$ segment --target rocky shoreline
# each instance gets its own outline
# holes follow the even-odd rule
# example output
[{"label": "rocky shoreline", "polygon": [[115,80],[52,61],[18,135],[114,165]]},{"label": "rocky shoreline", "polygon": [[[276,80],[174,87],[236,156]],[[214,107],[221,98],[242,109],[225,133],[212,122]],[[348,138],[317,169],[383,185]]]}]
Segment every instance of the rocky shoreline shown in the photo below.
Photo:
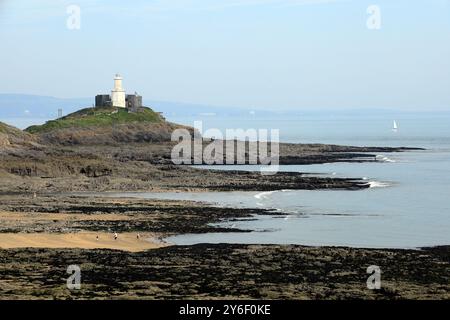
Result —
[{"label": "rocky shoreline", "polygon": [[[363,299],[449,299],[450,247],[425,248],[420,250],[368,249],[334,247],[310,247],[291,245],[264,245],[201,244],[192,246],[171,246],[138,252],[104,249],[66,249],[30,248],[0,249],[0,299]],[[111,234],[116,231],[120,234],[127,232],[154,232],[161,240],[168,235],[188,233],[219,232],[248,232],[252,231],[214,227],[210,223],[236,219],[251,219],[256,215],[269,215],[284,214],[260,209],[242,209],[220,208],[201,203],[186,201],[127,199],[58,195],[36,196],[4,194],[0,196],[0,233],[41,234],[78,234],[85,231]],[[73,264],[80,266],[82,273],[82,290],[70,290],[66,288],[67,267]],[[382,286],[380,290],[369,290],[366,286],[368,275],[365,270],[371,265],[381,266],[382,274]]]},{"label": "rocky shoreline", "polygon": [[[174,143],[162,142],[149,144],[144,143],[106,146],[88,146],[84,145],[66,146],[47,146],[43,148],[11,149],[0,150],[0,192],[37,193],[52,193],[83,191],[169,191],[264,191],[288,189],[338,189],[357,190],[369,187],[367,183],[358,177],[349,177],[348,179],[313,176],[301,173],[280,172],[275,175],[263,175],[259,172],[203,170],[187,165],[173,165],[169,157]],[[337,162],[371,162],[378,161],[372,152],[401,152],[417,149],[397,148],[368,148],[322,145],[280,144],[280,164],[311,164]]]},{"label": "rocky shoreline", "polygon": [[[134,253],[112,250],[45,249],[22,249],[0,250],[0,299],[219,299],[333,299],[449,299],[449,247],[428,248],[420,250],[388,250],[329,247],[317,247],[265,245],[213,245],[201,244],[193,246],[175,246]],[[66,288],[67,268],[70,264],[81,267],[81,290],[70,290]],[[375,264],[381,268],[381,288],[377,290],[368,289],[366,283],[369,276],[366,268]]]},{"label": "rocky shoreline", "polygon": [[[8,245],[0,244],[0,299],[449,299],[450,250],[448,246],[415,250],[367,249],[286,245],[213,245],[175,246],[158,243],[143,243],[139,235],[147,234],[162,241],[169,235],[215,232],[249,232],[253,231],[216,227],[214,223],[236,219],[254,219],[256,215],[283,215],[283,213],[259,209],[220,208],[198,202],[101,197],[101,193],[108,191],[176,192],[193,191],[267,191],[287,189],[327,189],[360,190],[370,186],[358,177],[332,178],[299,173],[280,172],[275,175],[262,175],[258,172],[203,170],[185,165],[173,165],[170,159],[172,145],[157,127],[147,135],[138,127],[128,124],[122,128],[115,126],[113,132],[88,128],[58,131],[35,136],[7,126],[0,127],[0,234],[8,238]],[[376,153],[399,152],[418,149],[398,148],[352,147],[315,144],[280,144],[280,164],[311,164],[335,162],[377,162]],[[75,264],[82,269],[82,290],[69,290],[66,285],[68,266]],[[367,290],[367,268],[371,265],[379,265],[382,271],[382,284],[379,290]],[[74,195],[74,192],[99,193],[97,197]],[[133,131],[133,141],[127,141],[129,129]],[[100,133],[103,144],[95,144]],[[114,231],[119,234],[118,240],[113,238]],[[25,249],[23,241],[32,244]]]},{"label": "rocky shoreline", "polygon": [[[34,198],[24,195],[1,195],[0,211],[16,214],[27,213],[31,219],[21,216],[21,219],[1,220],[0,233],[71,233],[83,231],[100,232],[147,232],[158,233],[164,236],[189,233],[227,232],[249,232],[252,231],[233,228],[221,228],[210,225],[226,220],[239,219],[251,219],[255,215],[282,215],[283,213],[262,209],[223,208],[190,201],[146,200],[127,198],[116,199],[105,197],[50,195]],[[46,218],[56,214],[63,215],[63,218]],[[82,219],[83,216],[94,216],[98,219]]]}]

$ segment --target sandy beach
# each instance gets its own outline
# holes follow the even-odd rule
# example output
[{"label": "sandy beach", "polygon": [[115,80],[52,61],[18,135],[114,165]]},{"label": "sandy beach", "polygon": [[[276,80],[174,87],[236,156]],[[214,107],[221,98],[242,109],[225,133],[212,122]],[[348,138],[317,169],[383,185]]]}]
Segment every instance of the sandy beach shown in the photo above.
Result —
[{"label": "sandy beach", "polygon": [[[157,240],[154,235],[148,234],[140,234],[139,240],[136,233],[122,233],[118,235],[118,239],[114,240],[113,234],[109,233],[80,232],[80,233],[59,234],[37,233],[32,234],[22,233],[10,233],[0,234],[0,249],[28,248],[41,248],[62,249],[66,248],[79,249],[112,249],[132,252],[136,252],[168,246],[166,244]],[[99,238],[97,241],[97,235]]]},{"label": "sandy beach", "polygon": [[[4,249],[21,248],[67,248],[90,249],[114,249],[134,252],[166,246],[161,241],[157,240],[157,235],[153,233],[145,233],[131,232],[119,233],[117,241],[114,238],[114,231],[108,232],[96,232],[82,231],[78,232],[69,229],[66,233],[56,232],[42,232],[0,233],[0,248]],[[0,222],[5,226],[19,225],[24,226],[28,226],[46,223],[71,223],[95,221],[125,221],[130,220],[133,218],[117,214],[93,214],[89,215],[62,213],[32,213],[0,211]]]}]

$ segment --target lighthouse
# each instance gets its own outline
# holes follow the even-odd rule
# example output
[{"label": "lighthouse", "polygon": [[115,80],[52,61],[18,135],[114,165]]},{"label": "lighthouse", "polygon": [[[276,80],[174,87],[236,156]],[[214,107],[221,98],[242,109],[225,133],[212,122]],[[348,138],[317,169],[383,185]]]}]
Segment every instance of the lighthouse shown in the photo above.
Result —
[{"label": "lighthouse", "polygon": [[133,94],[126,94],[122,86],[122,82],[123,78],[117,73],[114,78],[114,87],[112,91],[111,90],[111,95],[107,94],[99,94],[95,96],[95,106],[100,108],[105,107],[125,108],[127,112],[139,112],[140,108],[142,108],[142,96],[138,95],[137,93]]},{"label": "lighthouse", "polygon": [[125,91],[122,86],[122,82],[123,78],[118,74],[116,74],[114,78],[114,88],[111,92],[111,98],[112,106],[115,107],[125,108],[126,106],[126,98]]}]

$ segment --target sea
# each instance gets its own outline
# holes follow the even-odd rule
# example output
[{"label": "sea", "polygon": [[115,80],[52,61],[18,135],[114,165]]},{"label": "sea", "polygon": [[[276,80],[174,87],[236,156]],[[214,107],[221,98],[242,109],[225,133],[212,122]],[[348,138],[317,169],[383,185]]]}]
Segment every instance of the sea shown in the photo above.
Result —
[{"label": "sea", "polygon": [[[378,161],[363,163],[340,163],[280,166],[281,171],[306,173],[319,176],[362,178],[372,187],[357,191],[323,190],[286,190],[267,192],[148,193],[122,193],[115,196],[130,196],[142,198],[196,200],[224,207],[260,208],[273,210],[274,214],[221,222],[215,225],[254,231],[248,232],[194,234],[177,235],[166,239],[170,243],[185,245],[205,243],[287,244],[376,248],[416,248],[441,245],[450,245],[450,112],[410,112],[410,113],[342,114],[323,113],[288,115],[259,115],[254,113],[243,116],[217,116],[213,114],[199,116],[167,117],[170,121],[191,125],[196,121],[202,121],[203,129],[216,128],[225,133],[225,129],[279,129],[281,142],[298,143],[320,143],[359,146],[419,147],[427,150],[390,153],[376,153]],[[237,170],[259,171],[259,166],[222,166],[200,167],[204,169]],[[393,130],[393,121],[398,123],[398,130]]]}]

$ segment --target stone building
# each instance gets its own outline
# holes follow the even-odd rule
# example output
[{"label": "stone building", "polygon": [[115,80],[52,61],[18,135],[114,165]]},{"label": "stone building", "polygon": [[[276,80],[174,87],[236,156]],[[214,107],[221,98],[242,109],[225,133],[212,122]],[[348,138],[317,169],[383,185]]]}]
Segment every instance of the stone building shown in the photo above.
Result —
[{"label": "stone building", "polygon": [[133,112],[137,112],[140,107],[142,107],[142,96],[141,96],[136,93],[132,95],[126,95],[126,107],[129,111]]},{"label": "stone building", "polygon": [[95,98],[95,105],[96,107],[107,106],[111,106],[111,99],[110,95],[106,95],[102,94],[104,95],[97,95]]},{"label": "stone building", "polygon": [[137,112],[142,105],[142,97],[136,93],[134,94],[126,95],[125,91],[122,86],[122,82],[123,78],[117,73],[114,78],[114,87],[110,95],[104,94],[97,95],[95,98],[95,107],[113,106],[111,107],[126,108],[130,112]]}]

